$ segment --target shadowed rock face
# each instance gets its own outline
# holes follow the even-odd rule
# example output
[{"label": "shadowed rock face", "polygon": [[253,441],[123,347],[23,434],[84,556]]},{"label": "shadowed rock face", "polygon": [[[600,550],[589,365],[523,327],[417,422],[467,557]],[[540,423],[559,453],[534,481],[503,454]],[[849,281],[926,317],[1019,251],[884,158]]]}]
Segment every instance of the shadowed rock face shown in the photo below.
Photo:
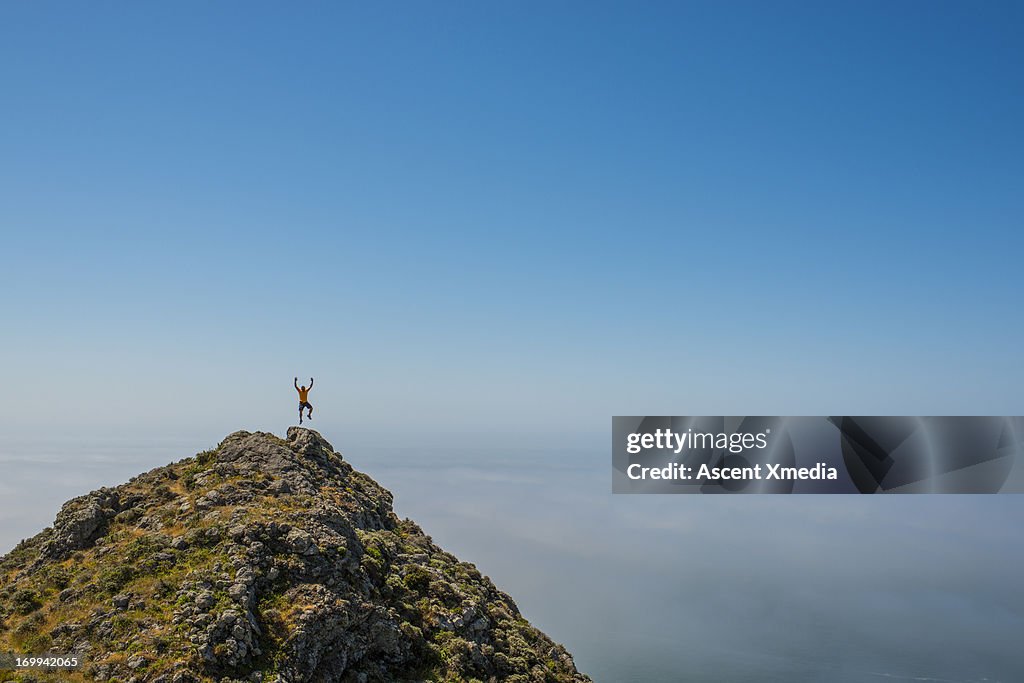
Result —
[{"label": "shadowed rock face", "polygon": [[291,427],[285,440],[266,433],[235,432],[213,450],[139,476],[119,487],[105,488],[67,502],[51,527],[21,544],[0,561],[0,649],[25,654],[77,652],[87,663],[82,671],[36,675],[39,680],[94,680],[175,683],[206,681],[332,681],[362,683],[389,681],[507,681],[512,683],[590,681],[577,671],[569,654],[522,618],[514,602],[474,568],[435,546],[415,523],[395,517],[391,494],[366,475],[356,471],[315,431]]}]

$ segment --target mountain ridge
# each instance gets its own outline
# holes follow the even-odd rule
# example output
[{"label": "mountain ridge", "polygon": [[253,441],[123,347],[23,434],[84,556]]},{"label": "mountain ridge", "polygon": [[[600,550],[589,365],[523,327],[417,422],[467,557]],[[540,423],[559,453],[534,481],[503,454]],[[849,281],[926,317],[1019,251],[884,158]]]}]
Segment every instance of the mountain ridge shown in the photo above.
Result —
[{"label": "mountain ridge", "polygon": [[285,439],[263,432],[234,431],[213,449],[67,501],[50,526],[0,559],[0,649],[26,655],[75,653],[85,662],[77,672],[0,674],[0,680],[79,680],[168,683],[337,681],[343,683],[442,681],[533,683],[587,682],[567,652],[524,619],[512,599],[473,566],[440,549],[413,521],[395,516],[391,493],[350,465],[317,431],[293,426]]}]

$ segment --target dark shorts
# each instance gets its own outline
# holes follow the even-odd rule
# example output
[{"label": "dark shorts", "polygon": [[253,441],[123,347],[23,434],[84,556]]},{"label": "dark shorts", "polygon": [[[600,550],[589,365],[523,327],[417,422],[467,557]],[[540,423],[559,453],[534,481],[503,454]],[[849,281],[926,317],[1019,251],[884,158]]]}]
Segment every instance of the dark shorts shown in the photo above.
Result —
[{"label": "dark shorts", "polygon": [[299,409],[300,411],[305,408],[312,409],[312,405],[308,402],[299,402]]}]

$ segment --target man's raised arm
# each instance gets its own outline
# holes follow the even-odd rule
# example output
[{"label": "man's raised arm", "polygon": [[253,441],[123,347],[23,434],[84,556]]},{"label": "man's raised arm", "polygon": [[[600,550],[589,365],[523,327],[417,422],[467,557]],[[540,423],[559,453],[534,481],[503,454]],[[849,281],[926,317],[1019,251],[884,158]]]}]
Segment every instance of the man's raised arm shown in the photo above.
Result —
[{"label": "man's raised arm", "polygon": [[312,376],[310,380],[309,388],[312,389],[313,385],[313,380]]},{"label": "man's raised arm", "polygon": [[294,386],[297,391],[299,390],[299,387],[297,381],[297,377],[295,377],[294,380]]}]

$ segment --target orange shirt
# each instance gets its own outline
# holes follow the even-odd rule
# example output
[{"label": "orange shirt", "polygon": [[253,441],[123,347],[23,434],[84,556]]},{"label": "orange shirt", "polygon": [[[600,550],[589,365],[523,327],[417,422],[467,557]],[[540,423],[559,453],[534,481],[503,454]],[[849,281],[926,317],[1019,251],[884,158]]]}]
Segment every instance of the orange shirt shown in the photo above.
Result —
[{"label": "orange shirt", "polygon": [[297,390],[299,394],[299,402],[308,402],[308,394],[310,389],[306,388],[299,388]]}]

